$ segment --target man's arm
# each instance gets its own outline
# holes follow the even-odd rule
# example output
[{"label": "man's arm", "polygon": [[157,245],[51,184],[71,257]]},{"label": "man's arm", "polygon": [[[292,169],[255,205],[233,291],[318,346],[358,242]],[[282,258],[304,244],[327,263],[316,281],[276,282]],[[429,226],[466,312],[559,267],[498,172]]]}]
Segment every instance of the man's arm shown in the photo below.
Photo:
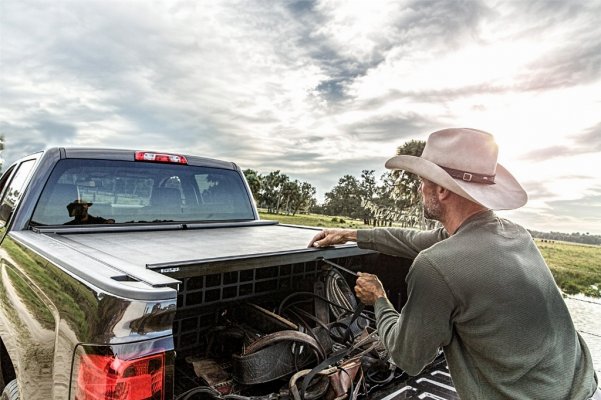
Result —
[{"label": "man's arm", "polygon": [[420,256],[415,262],[407,277],[408,289],[408,299],[400,314],[394,308],[385,296],[377,298],[374,305],[377,323],[377,328],[381,339],[390,353],[392,361],[399,367],[412,375],[416,375],[437,356],[439,348],[449,344],[452,337],[452,317],[456,304],[455,298],[443,278],[438,271],[431,263]]},{"label": "man's arm", "polygon": [[349,241],[356,241],[359,247],[375,250],[389,255],[398,256],[414,259],[419,252],[448,237],[448,233],[443,228],[427,231],[420,231],[412,229],[392,228],[360,229],[362,230],[337,228],[335,229],[324,229],[312,238],[308,247],[326,247],[338,244],[343,244]]},{"label": "man's arm", "polygon": [[402,228],[378,228],[372,229],[359,230],[356,235],[359,247],[375,250],[385,254],[413,259],[422,251],[430,247],[436,243],[449,237],[448,233],[442,228],[434,230],[424,231]]}]

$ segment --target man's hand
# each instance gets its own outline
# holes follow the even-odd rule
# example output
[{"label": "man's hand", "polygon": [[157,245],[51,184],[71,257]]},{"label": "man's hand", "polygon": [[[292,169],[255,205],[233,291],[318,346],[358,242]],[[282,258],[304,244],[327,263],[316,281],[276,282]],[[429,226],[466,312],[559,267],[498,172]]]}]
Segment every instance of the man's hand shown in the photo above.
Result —
[{"label": "man's hand", "polygon": [[357,231],[353,229],[343,229],[338,228],[334,229],[325,229],[313,237],[313,238],[307,247],[324,247],[331,246],[337,244],[343,244],[349,241],[356,241],[357,237]]},{"label": "man's hand", "polygon": [[376,300],[382,297],[386,298],[386,294],[382,284],[379,280],[376,275],[366,273],[358,272],[358,277],[356,282],[355,291],[357,298],[364,304],[373,306],[375,304]]}]

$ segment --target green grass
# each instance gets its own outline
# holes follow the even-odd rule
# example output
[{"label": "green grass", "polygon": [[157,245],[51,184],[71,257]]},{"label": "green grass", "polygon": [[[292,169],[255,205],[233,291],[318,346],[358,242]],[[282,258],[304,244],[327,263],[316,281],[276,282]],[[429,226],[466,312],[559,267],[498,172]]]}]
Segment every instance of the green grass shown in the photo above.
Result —
[{"label": "green grass", "polygon": [[315,214],[298,214],[294,216],[282,214],[273,214],[265,212],[259,212],[261,219],[268,220],[276,220],[283,224],[288,224],[310,226],[329,228],[353,228],[358,229],[367,227],[362,220],[356,220],[345,217],[338,217]]},{"label": "green grass", "polygon": [[536,239],[536,243],[552,272],[558,285],[565,293],[570,294],[582,293],[594,297],[601,297],[601,246],[584,245],[573,243],[553,241],[544,241]]},{"label": "green grass", "polygon": [[[601,246],[584,245],[573,243],[553,241],[544,241],[537,239],[535,241],[552,273],[559,287],[567,294],[575,294],[580,293],[594,297],[601,297]],[[271,214],[264,212],[260,212],[260,218],[267,220],[277,220],[281,223],[299,225],[314,226],[328,228],[333,227],[363,229],[367,229],[371,226],[364,225],[362,220],[354,220],[343,217],[337,217],[314,214],[301,214],[294,216],[279,214]]]}]

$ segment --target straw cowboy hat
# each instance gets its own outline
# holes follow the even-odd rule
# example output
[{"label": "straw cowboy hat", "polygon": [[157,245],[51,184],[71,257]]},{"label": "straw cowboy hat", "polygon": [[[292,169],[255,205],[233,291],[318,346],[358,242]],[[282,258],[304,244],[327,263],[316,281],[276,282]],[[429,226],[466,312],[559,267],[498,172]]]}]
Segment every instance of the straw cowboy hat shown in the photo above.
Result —
[{"label": "straw cowboy hat", "polygon": [[492,135],[483,131],[467,128],[452,128],[434,132],[429,136],[421,157],[406,155],[395,156],[387,161],[385,165],[387,169],[406,170],[435,183],[467,199],[480,204],[487,208],[497,210],[506,210],[519,208],[527,203],[527,194],[519,183],[504,167],[497,163],[498,147]]}]

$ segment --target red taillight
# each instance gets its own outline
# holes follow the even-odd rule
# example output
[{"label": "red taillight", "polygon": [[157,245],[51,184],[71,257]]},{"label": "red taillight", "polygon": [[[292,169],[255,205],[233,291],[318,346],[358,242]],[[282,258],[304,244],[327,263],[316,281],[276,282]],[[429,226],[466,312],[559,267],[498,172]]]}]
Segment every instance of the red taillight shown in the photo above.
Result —
[{"label": "red taillight", "polygon": [[76,400],[164,400],[164,370],[165,362],[164,353],[131,360],[123,360],[113,355],[82,354],[80,360],[77,383]]},{"label": "red taillight", "polygon": [[157,162],[164,163],[187,164],[187,160],[185,156],[181,155],[162,153],[149,152],[143,151],[135,151],[135,160],[140,161]]}]

